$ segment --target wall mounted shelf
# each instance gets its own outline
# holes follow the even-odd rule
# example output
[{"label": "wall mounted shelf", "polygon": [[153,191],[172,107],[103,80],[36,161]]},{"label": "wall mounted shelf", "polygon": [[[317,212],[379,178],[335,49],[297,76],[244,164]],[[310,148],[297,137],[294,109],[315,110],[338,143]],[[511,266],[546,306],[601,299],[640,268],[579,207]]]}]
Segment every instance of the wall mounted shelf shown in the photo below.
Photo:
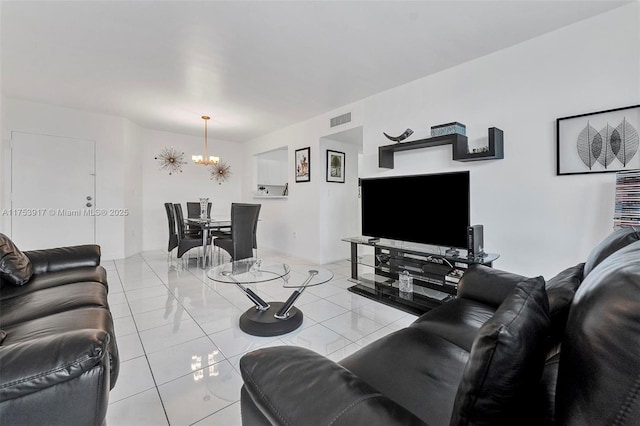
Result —
[{"label": "wall mounted shelf", "polygon": [[444,135],[424,139],[382,146],[379,147],[379,167],[393,169],[394,167],[394,156],[395,152],[425,148],[452,144],[452,152],[453,160],[463,162],[496,159],[504,159],[503,142],[503,131],[497,128],[492,127],[488,129],[488,151],[472,153],[468,152],[468,139],[465,135],[455,134]]}]

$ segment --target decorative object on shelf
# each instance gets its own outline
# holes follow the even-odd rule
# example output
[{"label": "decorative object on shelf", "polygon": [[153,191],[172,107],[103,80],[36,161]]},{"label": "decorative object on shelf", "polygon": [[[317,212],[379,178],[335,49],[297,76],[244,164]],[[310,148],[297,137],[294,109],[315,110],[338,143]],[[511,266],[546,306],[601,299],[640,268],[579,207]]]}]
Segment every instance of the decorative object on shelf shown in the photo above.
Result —
[{"label": "decorative object on shelf", "polygon": [[638,151],[640,140],[638,130],[640,123],[640,105],[631,106],[559,118],[556,121],[557,151],[557,175],[564,175],[613,172],[640,168],[640,155]]},{"label": "decorative object on shelf", "polygon": [[295,151],[295,182],[310,182],[310,147],[306,147]]},{"label": "decorative object on shelf", "polygon": [[192,160],[194,164],[205,165],[214,165],[220,162],[219,157],[209,156],[208,152],[207,129],[207,123],[210,118],[209,116],[201,116],[205,123],[204,140],[204,146],[203,155],[192,155]]},{"label": "decorative object on shelf", "polygon": [[464,135],[456,133],[407,142],[400,144],[393,144],[379,147],[379,167],[394,169],[394,153],[401,151],[412,150],[445,145],[452,145],[452,156],[454,161],[463,162],[496,159],[504,159],[503,140],[503,131],[495,127],[488,128],[488,148],[479,152],[469,152],[468,143],[468,138]]},{"label": "decorative object on shelf", "polygon": [[388,139],[394,141],[398,143],[404,140],[414,133],[412,129],[408,128],[402,133],[402,134],[396,137],[393,137],[384,132],[383,133]]},{"label": "decorative object on shelf", "polygon": [[199,197],[200,209],[200,219],[207,219],[208,217],[207,212],[208,208],[209,198],[205,198],[201,197],[200,199]]},{"label": "decorative object on shelf", "polygon": [[345,183],[345,153],[331,150],[327,150],[327,160],[326,181],[330,182]]},{"label": "decorative object on shelf", "polygon": [[288,183],[289,182],[285,183],[282,193],[282,196],[288,196]]},{"label": "decorative object on shelf", "polygon": [[616,173],[616,183],[614,217],[614,228],[625,227],[640,227],[640,170],[630,170],[628,171],[620,171]]},{"label": "decorative object on shelf", "polygon": [[170,147],[165,147],[161,148],[160,154],[155,157],[159,164],[159,169],[162,171],[166,170],[171,175],[177,172],[182,172],[182,167],[188,162],[184,160],[185,153],[177,150],[172,146]]},{"label": "decorative object on shelf", "polygon": [[451,122],[453,123],[449,123],[433,126],[431,128],[431,135],[432,137],[445,135],[454,134],[466,135],[466,125],[456,122]]},{"label": "decorative object on shelf", "polygon": [[211,175],[210,179],[215,180],[219,184],[221,184],[229,179],[232,174],[230,167],[227,163],[218,161],[218,162],[212,165],[210,169],[210,173]]}]

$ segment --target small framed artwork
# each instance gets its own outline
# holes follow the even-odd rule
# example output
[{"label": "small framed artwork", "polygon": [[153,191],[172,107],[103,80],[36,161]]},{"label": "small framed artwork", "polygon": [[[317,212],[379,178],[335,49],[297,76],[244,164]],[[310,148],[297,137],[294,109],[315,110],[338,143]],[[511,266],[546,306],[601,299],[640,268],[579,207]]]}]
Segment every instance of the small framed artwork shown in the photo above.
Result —
[{"label": "small framed artwork", "polygon": [[295,182],[310,182],[310,146],[305,148],[296,150],[295,153]]},{"label": "small framed artwork", "polygon": [[556,119],[557,147],[557,175],[564,175],[613,172],[640,168],[639,136],[640,112],[640,105],[631,106],[566,117]]},{"label": "small framed artwork", "polygon": [[326,182],[330,182],[345,183],[345,154],[342,152],[327,150],[326,178]]}]

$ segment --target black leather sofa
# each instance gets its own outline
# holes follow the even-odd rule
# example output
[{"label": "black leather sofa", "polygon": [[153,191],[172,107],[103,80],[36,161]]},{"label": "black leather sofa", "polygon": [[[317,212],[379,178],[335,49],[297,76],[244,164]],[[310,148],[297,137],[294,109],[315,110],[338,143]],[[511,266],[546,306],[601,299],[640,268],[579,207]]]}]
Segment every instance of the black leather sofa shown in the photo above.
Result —
[{"label": "black leather sofa", "polygon": [[304,348],[287,346],[261,349],[242,356],[240,366],[244,384],[241,395],[242,424],[322,425],[640,425],[640,233],[628,227],[614,232],[593,249],[586,262],[570,267],[545,283],[542,277],[529,278],[482,266],[470,267],[460,282],[457,298],[424,314],[408,327],[379,339],[337,363]]},{"label": "black leather sofa", "polygon": [[8,425],[100,425],[105,423],[109,392],[116,382],[119,368],[118,351],[115,338],[112,318],[107,301],[108,290],[106,272],[100,265],[100,246],[88,245],[20,252],[7,236],[0,234],[0,423]]}]

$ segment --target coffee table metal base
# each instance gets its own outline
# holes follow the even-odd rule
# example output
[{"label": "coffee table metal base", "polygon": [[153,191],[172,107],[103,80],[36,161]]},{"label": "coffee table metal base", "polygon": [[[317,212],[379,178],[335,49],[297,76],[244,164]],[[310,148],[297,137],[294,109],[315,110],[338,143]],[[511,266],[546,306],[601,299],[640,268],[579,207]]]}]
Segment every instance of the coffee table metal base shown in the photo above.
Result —
[{"label": "coffee table metal base", "polygon": [[286,334],[300,327],[303,321],[303,312],[293,306],[289,312],[289,316],[285,319],[278,319],[273,316],[286,302],[268,302],[270,306],[269,309],[262,311],[252,307],[240,316],[239,325],[242,331],[252,335],[265,337]]}]

